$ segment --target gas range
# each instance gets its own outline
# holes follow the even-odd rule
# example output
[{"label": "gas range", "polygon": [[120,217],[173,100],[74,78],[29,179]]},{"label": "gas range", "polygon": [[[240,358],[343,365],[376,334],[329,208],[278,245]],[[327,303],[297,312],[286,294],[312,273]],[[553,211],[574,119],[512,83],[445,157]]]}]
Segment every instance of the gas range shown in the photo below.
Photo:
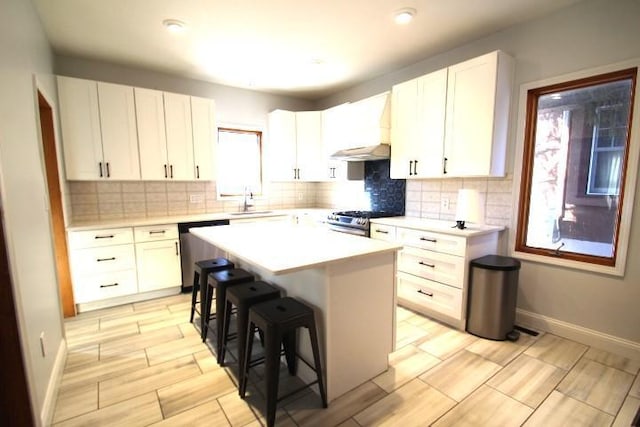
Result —
[{"label": "gas range", "polygon": [[370,233],[370,219],[386,217],[400,216],[402,214],[385,211],[361,211],[356,210],[352,211],[340,211],[329,214],[327,218],[327,223],[332,230],[363,236],[369,237]]}]

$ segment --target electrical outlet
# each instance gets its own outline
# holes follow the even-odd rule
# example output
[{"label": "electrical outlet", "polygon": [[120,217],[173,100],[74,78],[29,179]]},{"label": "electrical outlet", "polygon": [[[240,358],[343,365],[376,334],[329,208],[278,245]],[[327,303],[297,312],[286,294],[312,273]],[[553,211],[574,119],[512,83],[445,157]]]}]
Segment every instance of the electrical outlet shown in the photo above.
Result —
[{"label": "electrical outlet", "polygon": [[46,357],[46,352],[45,339],[45,335],[43,330],[40,335],[40,345],[41,349],[42,357]]},{"label": "electrical outlet", "polygon": [[300,192],[299,194],[298,192],[298,200],[303,200],[304,198],[304,193]]},{"label": "electrical outlet", "polygon": [[203,196],[200,194],[191,194],[190,193],[189,198],[190,203],[201,203],[203,200]]},{"label": "electrical outlet", "polygon": [[444,211],[448,211],[449,209],[450,204],[450,200],[447,198],[442,198],[441,201],[441,209]]}]

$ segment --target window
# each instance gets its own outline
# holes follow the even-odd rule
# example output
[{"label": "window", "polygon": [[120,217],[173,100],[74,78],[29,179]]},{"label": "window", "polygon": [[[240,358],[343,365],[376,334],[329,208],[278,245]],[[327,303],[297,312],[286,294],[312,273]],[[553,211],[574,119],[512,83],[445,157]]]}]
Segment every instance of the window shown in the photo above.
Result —
[{"label": "window", "polygon": [[610,267],[616,266],[628,159],[637,68],[624,70],[531,89],[526,93],[526,115],[524,129],[523,156],[519,208],[515,250],[519,252]]},{"label": "window", "polygon": [[262,164],[261,159],[262,131],[226,128],[218,128],[218,170],[217,187],[219,196],[241,196],[248,192],[258,195],[262,193]]}]

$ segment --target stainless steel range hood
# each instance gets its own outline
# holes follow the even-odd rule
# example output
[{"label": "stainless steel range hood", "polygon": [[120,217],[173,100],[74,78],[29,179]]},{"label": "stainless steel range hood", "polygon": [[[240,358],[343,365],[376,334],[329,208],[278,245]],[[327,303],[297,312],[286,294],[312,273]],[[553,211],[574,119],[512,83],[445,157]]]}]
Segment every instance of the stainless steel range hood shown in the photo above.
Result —
[{"label": "stainless steel range hood", "polygon": [[374,146],[360,147],[341,150],[331,155],[331,158],[340,160],[351,161],[381,160],[390,158],[390,146],[387,144],[379,144]]}]

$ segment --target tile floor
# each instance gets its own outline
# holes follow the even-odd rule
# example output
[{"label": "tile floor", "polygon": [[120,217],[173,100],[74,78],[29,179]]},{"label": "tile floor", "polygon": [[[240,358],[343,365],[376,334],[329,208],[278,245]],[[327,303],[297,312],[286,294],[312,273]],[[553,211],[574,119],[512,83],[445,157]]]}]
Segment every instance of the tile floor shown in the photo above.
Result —
[{"label": "tile floor", "polygon": [[[318,396],[308,391],[292,396],[279,405],[276,425],[281,426],[428,426],[629,426],[640,404],[640,363],[549,334],[534,337],[524,334],[516,343],[485,340],[458,331],[402,308],[397,309],[397,351],[390,356],[391,369],[332,402],[328,409],[321,409]],[[86,313],[65,322],[69,352],[58,395],[54,418],[54,426],[116,425],[121,426],[259,426],[264,424],[259,367],[253,375],[257,387],[250,387],[248,399],[242,401],[237,395],[235,363],[223,368],[218,366],[208,346],[202,343],[194,326],[189,323],[189,295],[170,297]],[[298,380],[287,375],[283,368],[281,392],[300,386]]]}]

